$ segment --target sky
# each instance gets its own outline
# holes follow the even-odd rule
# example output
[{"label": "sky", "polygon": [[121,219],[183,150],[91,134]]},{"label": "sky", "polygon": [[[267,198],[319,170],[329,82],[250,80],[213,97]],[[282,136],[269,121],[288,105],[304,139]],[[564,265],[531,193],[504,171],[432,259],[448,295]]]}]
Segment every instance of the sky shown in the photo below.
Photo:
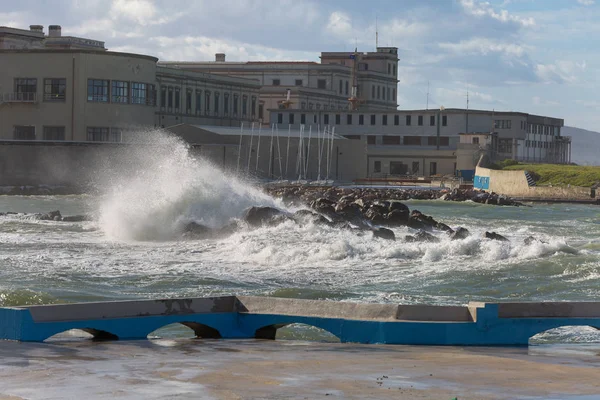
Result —
[{"label": "sky", "polygon": [[300,60],[319,61],[320,51],[375,51],[377,30],[380,46],[395,46],[400,50],[398,100],[400,109],[444,108],[466,108],[468,94],[469,108],[524,112],[565,119],[565,125],[600,131],[600,0],[322,0],[0,0],[0,25],[27,29],[32,24],[49,25],[61,25],[63,34],[101,40],[109,50],[154,55],[165,61],[214,60],[214,53],[226,52],[228,61],[264,60]]}]

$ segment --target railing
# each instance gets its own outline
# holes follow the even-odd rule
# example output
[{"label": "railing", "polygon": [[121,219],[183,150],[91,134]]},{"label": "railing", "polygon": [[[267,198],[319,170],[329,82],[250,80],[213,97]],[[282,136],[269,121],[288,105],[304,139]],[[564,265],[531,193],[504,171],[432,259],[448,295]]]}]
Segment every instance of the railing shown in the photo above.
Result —
[{"label": "railing", "polygon": [[2,94],[2,101],[8,103],[37,103],[37,93],[29,92],[15,92],[11,93],[6,93]]}]

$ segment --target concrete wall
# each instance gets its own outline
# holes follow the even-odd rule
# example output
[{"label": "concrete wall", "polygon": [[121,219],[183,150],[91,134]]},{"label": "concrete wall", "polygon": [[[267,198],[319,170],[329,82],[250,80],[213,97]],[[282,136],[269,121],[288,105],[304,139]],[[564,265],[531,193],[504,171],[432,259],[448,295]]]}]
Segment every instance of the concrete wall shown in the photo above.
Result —
[{"label": "concrete wall", "polygon": [[474,187],[484,190],[518,198],[537,200],[560,200],[589,201],[595,199],[595,193],[590,188],[576,187],[547,187],[529,186],[524,171],[514,171],[492,170],[477,166],[475,174]]}]

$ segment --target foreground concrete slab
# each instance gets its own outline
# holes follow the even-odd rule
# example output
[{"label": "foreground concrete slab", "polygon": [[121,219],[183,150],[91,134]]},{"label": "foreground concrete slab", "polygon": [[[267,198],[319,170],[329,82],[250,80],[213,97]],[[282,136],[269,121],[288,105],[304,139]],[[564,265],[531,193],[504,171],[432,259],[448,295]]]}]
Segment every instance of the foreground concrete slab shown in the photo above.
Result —
[{"label": "foreground concrete slab", "polygon": [[207,298],[172,299],[86,303],[0,308],[0,339],[39,342],[59,333],[73,329],[81,329],[102,340],[123,340],[146,339],[148,334],[166,325],[180,323],[193,329],[198,338],[249,338],[274,339],[278,329],[291,324],[299,323],[313,326],[332,333],[343,342],[366,343],[438,345],[527,345],[530,337],[547,330],[563,326],[590,326],[600,330],[600,302],[489,303],[473,302],[466,307],[419,305],[372,304],[245,296],[227,296]]}]

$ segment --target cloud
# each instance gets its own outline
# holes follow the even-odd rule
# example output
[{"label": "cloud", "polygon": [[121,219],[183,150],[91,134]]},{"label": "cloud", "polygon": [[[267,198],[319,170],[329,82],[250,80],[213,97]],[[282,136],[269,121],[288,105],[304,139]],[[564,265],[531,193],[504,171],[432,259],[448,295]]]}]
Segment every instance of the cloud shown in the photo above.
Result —
[{"label": "cloud", "polygon": [[539,79],[544,83],[574,83],[578,81],[581,74],[585,71],[587,66],[585,62],[579,63],[571,61],[557,61],[556,63],[550,64],[537,64],[535,67],[535,72]]},{"label": "cloud", "polygon": [[489,2],[482,2],[475,0],[460,0],[459,2],[466,13],[476,17],[488,17],[493,19],[502,23],[515,23],[524,27],[532,26],[535,25],[535,20],[531,17],[527,18],[523,18],[515,15],[511,15],[508,11],[504,10],[497,12]]},{"label": "cloud", "polygon": [[525,53],[525,48],[520,45],[512,43],[503,43],[485,38],[473,38],[468,40],[464,40],[458,43],[440,43],[438,47],[456,54],[479,54],[486,55],[490,53],[500,53],[506,56],[513,57],[520,57]]},{"label": "cloud", "polygon": [[542,98],[538,96],[534,96],[533,98],[532,96],[532,104],[538,106],[558,106],[561,104],[558,102],[553,100],[549,100]]},{"label": "cloud", "polygon": [[595,0],[577,0],[578,3],[585,6],[590,6],[595,4]]},{"label": "cloud", "polygon": [[352,40],[352,26],[351,19],[349,15],[343,12],[335,11],[330,14],[327,26],[326,27],[327,32],[328,32],[339,37],[345,37]]}]

